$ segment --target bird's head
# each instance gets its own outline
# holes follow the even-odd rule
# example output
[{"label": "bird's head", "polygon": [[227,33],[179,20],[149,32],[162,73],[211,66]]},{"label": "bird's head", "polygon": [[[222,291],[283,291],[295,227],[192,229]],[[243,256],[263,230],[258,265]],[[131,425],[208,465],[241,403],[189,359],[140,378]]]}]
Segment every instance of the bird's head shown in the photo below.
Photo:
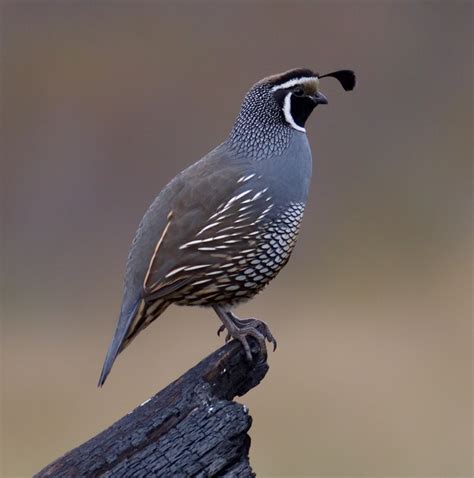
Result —
[{"label": "bird's head", "polygon": [[264,78],[257,83],[249,90],[244,99],[240,110],[229,137],[233,149],[246,154],[263,157],[269,154],[277,154],[282,152],[286,147],[293,132],[297,131],[305,133],[305,124],[311,113],[318,104],[327,104],[328,100],[319,87],[321,78],[331,77],[336,78],[346,91],[351,90],[355,87],[356,80],[354,72],[350,70],[341,70],[323,75],[316,73],[311,70],[299,68]]},{"label": "bird's head", "polygon": [[244,101],[242,111],[248,119],[258,117],[264,121],[273,122],[282,122],[299,131],[305,131],[305,123],[316,105],[329,103],[326,97],[320,90],[320,78],[332,77],[337,79],[346,91],[353,89],[356,81],[354,72],[350,70],[342,70],[322,75],[316,73],[309,69],[300,68],[267,77],[255,84],[248,93]]},{"label": "bird's head", "polygon": [[330,73],[324,75],[320,75],[308,69],[295,69],[263,79],[260,83],[266,84],[275,101],[278,105],[281,111],[283,119],[293,128],[300,131],[305,131],[305,123],[315,107],[321,104],[328,104],[328,99],[320,90],[320,79],[326,77],[332,77],[337,79],[346,91],[351,90],[355,87],[356,80],[354,72],[350,70],[342,70]]}]

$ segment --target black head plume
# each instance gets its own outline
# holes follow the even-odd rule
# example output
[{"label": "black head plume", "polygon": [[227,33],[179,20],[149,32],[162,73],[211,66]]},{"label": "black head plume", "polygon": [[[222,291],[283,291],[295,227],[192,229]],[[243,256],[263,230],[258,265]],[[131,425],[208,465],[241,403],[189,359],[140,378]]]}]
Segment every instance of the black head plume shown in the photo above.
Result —
[{"label": "black head plume", "polygon": [[319,76],[319,78],[332,77],[338,80],[345,91],[353,90],[356,84],[356,77],[354,71],[350,70],[339,70],[334,72]]}]

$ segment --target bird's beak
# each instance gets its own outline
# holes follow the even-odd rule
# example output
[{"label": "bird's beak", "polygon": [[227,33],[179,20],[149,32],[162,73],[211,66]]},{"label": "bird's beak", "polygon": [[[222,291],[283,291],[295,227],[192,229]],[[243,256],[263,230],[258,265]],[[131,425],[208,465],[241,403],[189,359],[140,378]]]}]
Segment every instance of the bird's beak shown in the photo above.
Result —
[{"label": "bird's beak", "polygon": [[314,101],[316,105],[323,104],[328,104],[328,100],[326,96],[322,93],[321,92],[317,92],[313,97],[313,101]]}]

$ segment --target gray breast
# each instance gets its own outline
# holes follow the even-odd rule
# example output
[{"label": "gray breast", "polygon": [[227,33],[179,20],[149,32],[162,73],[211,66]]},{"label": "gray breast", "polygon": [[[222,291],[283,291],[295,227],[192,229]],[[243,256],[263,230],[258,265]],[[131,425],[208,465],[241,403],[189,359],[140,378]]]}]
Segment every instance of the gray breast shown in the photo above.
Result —
[{"label": "gray breast", "polygon": [[299,202],[306,203],[312,174],[312,156],[308,140],[306,134],[293,130],[293,132],[288,147],[282,155],[269,158],[256,163],[256,169],[265,180],[271,189],[274,200],[282,205],[286,205],[292,202]]}]

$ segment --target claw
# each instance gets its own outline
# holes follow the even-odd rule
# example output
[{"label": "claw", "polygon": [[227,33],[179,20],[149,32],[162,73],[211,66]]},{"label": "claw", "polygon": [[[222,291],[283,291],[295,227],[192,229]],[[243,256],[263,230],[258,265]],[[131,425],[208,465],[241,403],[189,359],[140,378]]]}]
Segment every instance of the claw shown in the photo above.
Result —
[{"label": "claw", "polygon": [[227,329],[227,335],[225,339],[226,343],[233,338],[241,342],[248,360],[252,362],[252,357],[251,350],[248,343],[247,336],[253,336],[259,343],[262,354],[266,357],[267,353],[266,340],[273,345],[273,351],[275,351],[277,347],[277,341],[273,336],[268,326],[265,322],[253,318],[247,319],[240,319],[231,312],[227,312],[227,316],[223,320],[224,324],[220,326],[217,332],[218,336],[225,330]]},{"label": "claw", "polygon": [[[226,329],[224,325],[221,325],[217,331],[217,335],[220,336],[221,333]],[[225,343],[229,342],[231,339],[232,338],[229,332],[227,332],[227,334],[225,338]]]},{"label": "claw", "polygon": [[275,351],[277,347],[277,342],[270,330],[267,324],[263,321],[254,318],[248,319],[239,319],[234,315],[232,314],[235,321],[241,328],[245,327],[250,328],[263,328],[263,333],[261,334],[267,341],[273,345],[273,351]]}]

